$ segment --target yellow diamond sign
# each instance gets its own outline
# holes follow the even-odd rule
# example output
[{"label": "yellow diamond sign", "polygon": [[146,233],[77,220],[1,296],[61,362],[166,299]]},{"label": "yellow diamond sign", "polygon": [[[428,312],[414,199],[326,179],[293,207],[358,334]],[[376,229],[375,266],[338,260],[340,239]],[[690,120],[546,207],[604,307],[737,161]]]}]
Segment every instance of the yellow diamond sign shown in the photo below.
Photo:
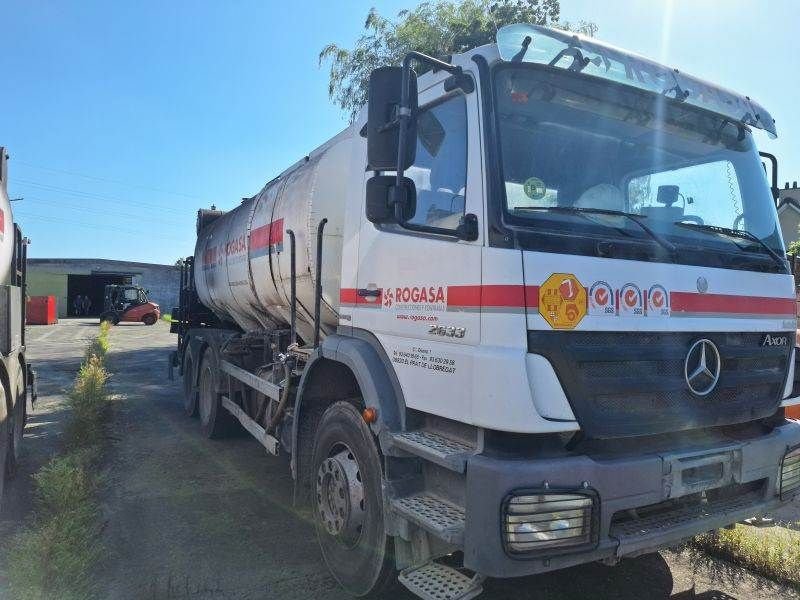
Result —
[{"label": "yellow diamond sign", "polygon": [[577,326],[587,312],[587,291],[573,274],[554,273],[539,287],[539,312],[553,329],[571,329]]}]

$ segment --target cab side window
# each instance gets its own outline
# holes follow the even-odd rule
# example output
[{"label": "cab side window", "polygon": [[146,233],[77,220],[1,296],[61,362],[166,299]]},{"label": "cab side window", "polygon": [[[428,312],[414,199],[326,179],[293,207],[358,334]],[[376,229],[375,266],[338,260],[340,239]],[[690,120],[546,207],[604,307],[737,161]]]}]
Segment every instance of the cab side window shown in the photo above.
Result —
[{"label": "cab side window", "polygon": [[414,181],[416,188],[416,211],[410,223],[452,229],[456,228],[465,211],[465,197],[467,158],[467,121],[465,96],[459,94],[422,108],[418,114],[416,157],[415,163],[405,171],[405,175]]}]

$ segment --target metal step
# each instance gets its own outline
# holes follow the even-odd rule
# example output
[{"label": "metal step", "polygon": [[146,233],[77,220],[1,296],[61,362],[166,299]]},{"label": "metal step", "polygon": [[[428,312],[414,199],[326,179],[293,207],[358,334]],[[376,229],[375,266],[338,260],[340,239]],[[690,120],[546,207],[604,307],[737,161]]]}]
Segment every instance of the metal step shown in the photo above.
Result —
[{"label": "metal step", "polygon": [[392,434],[394,446],[452,470],[461,473],[465,472],[467,459],[477,452],[476,448],[464,442],[444,435],[440,433],[427,430],[416,430]]},{"label": "metal step", "polygon": [[463,540],[465,524],[465,512],[463,508],[425,492],[418,494],[399,498],[392,500],[392,506],[397,513],[445,541],[456,546],[463,546]]},{"label": "metal step", "polygon": [[415,567],[402,571],[397,578],[406,588],[419,597],[426,600],[468,600],[477,596],[483,591],[482,584],[483,578],[477,575],[471,578],[453,568],[433,562],[429,562],[419,567]]}]

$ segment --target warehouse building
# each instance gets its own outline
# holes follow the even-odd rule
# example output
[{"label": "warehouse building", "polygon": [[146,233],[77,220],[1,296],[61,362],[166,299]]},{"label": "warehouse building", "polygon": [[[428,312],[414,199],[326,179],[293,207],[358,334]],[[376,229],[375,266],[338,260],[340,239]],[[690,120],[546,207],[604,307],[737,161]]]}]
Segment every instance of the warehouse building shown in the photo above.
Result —
[{"label": "warehouse building", "polygon": [[97,316],[102,311],[104,289],[107,284],[132,284],[139,285],[148,291],[150,300],[160,305],[162,313],[169,313],[173,306],[177,306],[180,271],[177,266],[101,259],[28,259],[27,296],[55,296],[57,301],[57,310],[59,318],[73,316],[73,302],[76,295],[89,296],[91,303],[90,315]]}]

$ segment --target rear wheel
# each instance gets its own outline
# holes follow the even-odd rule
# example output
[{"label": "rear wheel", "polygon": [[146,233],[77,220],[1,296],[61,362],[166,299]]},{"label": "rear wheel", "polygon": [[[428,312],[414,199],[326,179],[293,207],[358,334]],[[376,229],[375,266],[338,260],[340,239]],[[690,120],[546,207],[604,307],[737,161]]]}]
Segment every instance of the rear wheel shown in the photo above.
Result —
[{"label": "rear wheel", "polygon": [[217,391],[217,362],[212,351],[208,349],[203,356],[199,374],[198,397],[198,410],[203,434],[209,438],[219,438],[224,437],[229,433],[232,426],[232,417],[221,405],[221,395]]},{"label": "rear wheel", "polygon": [[381,460],[371,432],[354,406],[346,402],[336,402],[325,411],[317,429],[313,459],[314,487],[313,500],[315,525],[324,560],[334,577],[347,592],[356,596],[365,596],[385,590],[396,579],[390,553],[391,541],[385,532],[383,512]]},{"label": "rear wheel", "polygon": [[198,392],[195,383],[195,371],[193,367],[191,359],[187,357],[183,370],[183,390],[184,394],[183,403],[184,410],[188,416],[193,417],[197,416],[198,408]]},{"label": "rear wheel", "polygon": [[142,321],[145,325],[150,326],[154,325],[157,321],[156,315],[152,314],[148,314],[148,315],[143,316]]}]

